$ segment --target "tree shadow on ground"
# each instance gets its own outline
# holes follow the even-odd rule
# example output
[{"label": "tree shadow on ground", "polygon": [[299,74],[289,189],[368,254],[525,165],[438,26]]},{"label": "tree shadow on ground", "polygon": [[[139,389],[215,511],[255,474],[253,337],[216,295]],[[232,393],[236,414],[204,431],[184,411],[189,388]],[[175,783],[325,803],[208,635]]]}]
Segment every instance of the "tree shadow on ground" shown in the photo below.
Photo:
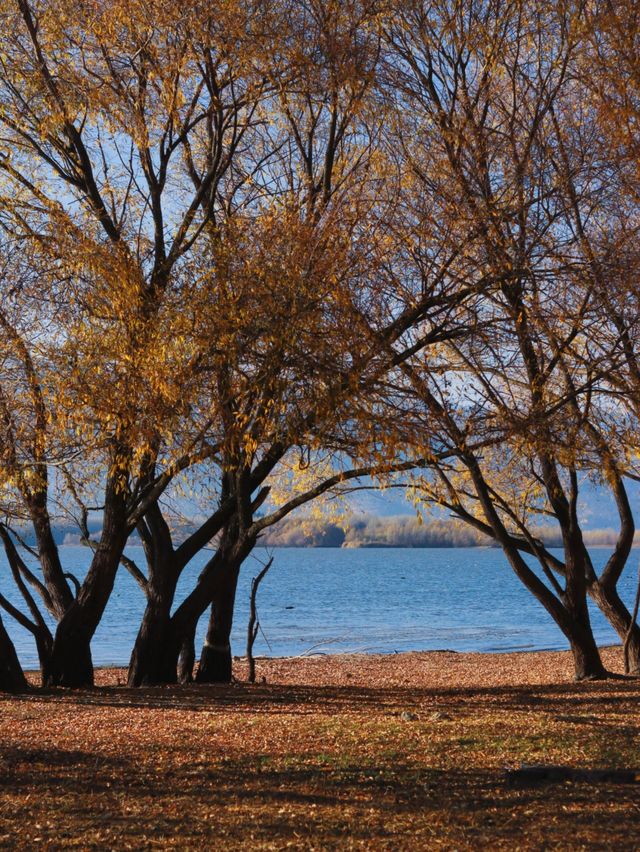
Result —
[{"label": "tree shadow on ground", "polygon": [[447,838],[448,847],[465,848],[490,842],[499,849],[527,838],[526,847],[579,843],[597,836],[619,849],[631,849],[640,829],[640,813],[635,786],[579,783],[543,784],[524,789],[512,786],[501,769],[457,769],[446,771],[416,766],[404,761],[379,766],[329,760],[320,754],[305,756],[305,765],[284,765],[277,759],[266,763],[248,755],[222,759],[215,764],[205,759],[161,764],[124,757],[107,757],[87,751],[39,748],[23,749],[0,747],[3,772],[0,781],[0,816],[8,794],[13,795],[13,822],[35,821],[41,841],[55,843],[66,839],[98,836],[143,847],[148,843],[187,845],[223,829],[226,844],[260,843],[332,846],[342,839],[382,848],[409,848],[398,841],[409,825],[415,848],[425,848],[425,838]]},{"label": "tree shadow on ground", "polygon": [[130,688],[122,686],[75,690],[61,689],[35,689],[18,696],[0,694],[0,702],[23,703],[66,703],[82,706],[89,706],[212,711],[218,708],[233,712],[314,714],[322,707],[328,712],[345,710],[365,712],[372,708],[393,713],[402,711],[409,707],[420,710],[473,708],[474,713],[482,709],[518,711],[536,710],[566,716],[568,721],[599,721],[596,717],[606,713],[637,716],[640,697],[640,680],[526,686],[508,686],[481,688],[444,688],[332,686],[267,684],[193,685]]},{"label": "tree shadow on ground", "polygon": [[[34,690],[22,696],[0,696],[0,712],[11,720],[6,741],[0,743],[0,848],[77,845],[86,848],[194,847],[202,844],[219,848],[328,848],[356,846],[379,849],[573,848],[634,849],[640,832],[639,785],[583,782],[544,783],[523,787],[510,783],[505,770],[492,766],[495,749],[504,746],[504,755],[549,754],[546,736],[552,730],[555,753],[573,740],[576,760],[605,768],[620,765],[638,753],[640,682],[608,681],[591,683],[461,688],[331,686],[266,684],[196,685],[151,688],[101,687],[91,690]],[[94,736],[99,712],[112,709],[135,711],[118,715],[118,724],[138,718],[137,709],[154,711],[135,732],[115,741]],[[80,729],[48,746],[52,725],[75,725]],[[250,741],[225,740],[226,731],[259,731]],[[154,729],[166,710],[176,714],[171,724]],[[308,738],[302,743],[290,739],[292,730]],[[511,730],[509,720],[521,719]]]}]

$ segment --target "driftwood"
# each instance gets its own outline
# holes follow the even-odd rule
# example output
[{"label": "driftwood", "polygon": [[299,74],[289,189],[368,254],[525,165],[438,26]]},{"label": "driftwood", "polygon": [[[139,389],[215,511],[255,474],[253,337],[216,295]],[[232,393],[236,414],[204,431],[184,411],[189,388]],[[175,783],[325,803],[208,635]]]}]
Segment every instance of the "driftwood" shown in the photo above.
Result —
[{"label": "driftwood", "polygon": [[260,626],[257,617],[256,597],[259,585],[271,566],[273,561],[273,556],[263,567],[259,574],[252,579],[250,601],[250,614],[247,633],[247,647],[246,654],[249,668],[248,675],[248,679],[250,683],[255,683],[255,662],[253,654],[253,646]]}]

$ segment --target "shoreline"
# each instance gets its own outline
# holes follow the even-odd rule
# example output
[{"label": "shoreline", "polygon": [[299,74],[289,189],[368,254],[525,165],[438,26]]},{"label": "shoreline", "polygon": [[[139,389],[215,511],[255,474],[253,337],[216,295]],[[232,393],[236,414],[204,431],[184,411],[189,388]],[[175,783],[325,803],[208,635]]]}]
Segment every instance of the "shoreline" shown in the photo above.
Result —
[{"label": "shoreline", "polygon": [[[503,657],[521,655],[570,654],[569,649],[559,648],[541,648],[482,651],[460,651],[450,648],[440,648],[438,649],[428,649],[381,652],[354,651],[336,652],[321,652],[305,653],[297,655],[254,655],[255,663],[266,662],[281,662],[294,663],[298,661],[321,659],[341,660],[354,658],[372,659],[401,658],[406,656],[453,655],[464,657]],[[114,663],[94,664],[94,671],[103,671],[107,670],[124,671],[128,668],[126,664]],[[598,646],[601,653],[616,649],[622,651],[622,643]],[[245,655],[233,655],[233,664],[246,664],[247,659]],[[40,669],[24,669],[25,674],[37,674]]]},{"label": "shoreline", "polygon": [[[437,689],[477,689],[574,683],[572,655],[569,650],[494,652],[460,652],[444,649],[432,651],[410,651],[393,654],[331,654],[300,657],[256,657],[256,683],[287,686],[424,688]],[[95,687],[126,689],[127,668],[123,666],[95,666]],[[622,645],[610,645],[599,649],[607,670],[617,674],[623,674]],[[245,657],[234,657],[232,686],[247,685],[247,662]],[[192,684],[175,687],[160,686],[145,688],[153,690],[175,689],[188,691],[206,686],[215,690],[220,686]],[[35,684],[39,677],[39,670],[27,672],[28,679]]]}]

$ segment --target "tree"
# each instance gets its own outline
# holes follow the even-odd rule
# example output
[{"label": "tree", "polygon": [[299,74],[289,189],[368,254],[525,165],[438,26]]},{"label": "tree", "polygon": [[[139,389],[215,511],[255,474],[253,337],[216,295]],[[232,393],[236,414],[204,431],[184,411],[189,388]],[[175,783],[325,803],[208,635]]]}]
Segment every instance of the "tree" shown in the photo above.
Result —
[{"label": "tree", "polygon": [[249,176],[232,170],[233,152],[248,141],[261,80],[247,72],[241,79],[236,67],[250,68],[251,62],[237,44],[251,9],[223,3],[219,9],[193,7],[194,18],[159,4],[111,4],[107,7],[72,1],[52,7],[26,2],[3,4],[1,116],[3,154],[0,164],[7,188],[2,213],[6,227],[16,238],[33,243],[50,260],[56,309],[64,313],[64,338],[58,359],[66,380],[58,410],[65,412],[64,429],[84,435],[102,495],[103,528],[87,575],[75,596],[58,570],[59,623],[53,645],[47,682],[74,685],[92,683],[89,643],[106,605],[128,535],[176,472],[202,453],[202,427],[169,441],[185,412],[175,405],[194,363],[181,343],[180,300],[191,278],[188,254],[214,221],[218,187],[225,178],[243,188]]},{"label": "tree", "polygon": [[0,692],[22,692],[28,687],[14,647],[0,618]]},{"label": "tree", "polygon": [[[404,358],[407,345],[414,352],[453,333],[443,320],[465,293],[441,292],[441,279],[403,281],[404,295],[399,297],[397,284],[400,259],[392,220],[397,204],[397,174],[376,150],[382,117],[371,91],[379,41],[366,4],[313,3],[302,7],[288,30],[286,48],[295,55],[298,74],[282,82],[270,68],[274,95],[266,100],[265,132],[278,157],[268,163],[268,200],[228,223],[215,245],[214,311],[229,316],[224,353],[212,353],[199,364],[211,383],[202,393],[217,398],[221,413],[219,474],[209,477],[220,484],[219,505],[204,526],[209,535],[220,531],[219,547],[202,572],[197,585],[164,624],[165,641],[145,642],[145,659],[154,659],[156,669],[147,673],[138,667],[140,643],[132,661],[130,683],[146,682],[146,678],[176,679],[176,659],[185,647],[184,677],[190,677],[193,637],[198,619],[216,596],[207,643],[198,676],[204,680],[208,669],[230,672],[228,640],[237,573],[261,531],[283,515],[254,518],[270,476],[290,452],[305,455],[339,440],[337,434],[348,431],[354,405],[366,406],[367,387],[393,363]],[[425,322],[421,338],[406,339],[406,330],[421,317]],[[192,543],[209,541],[198,532],[187,547],[180,545],[174,558],[194,553]],[[390,356],[369,332],[370,322],[394,351]],[[164,529],[163,554],[173,551]],[[228,308],[226,300],[243,307],[240,315]],[[174,590],[178,575],[173,569],[170,587]],[[200,313],[206,330],[207,311]],[[309,500],[322,488],[308,492]],[[232,516],[224,507],[235,506]]]},{"label": "tree", "polygon": [[[494,4],[448,3],[437,6],[411,3],[388,29],[390,81],[400,92],[400,139],[417,186],[436,190],[452,232],[465,231],[464,256],[453,271],[479,294],[473,334],[448,346],[441,356],[440,377],[418,362],[401,364],[397,391],[407,393],[408,406],[417,405],[414,440],[424,445],[417,426],[425,423],[436,445],[458,455],[452,471],[462,479],[462,494],[471,490],[483,513],[485,526],[502,546],[515,573],[547,609],[571,643],[578,679],[605,674],[590,627],[586,598],[588,557],[577,518],[576,460],[565,465],[569,479],[563,480],[561,460],[575,434],[563,419],[586,382],[578,367],[566,374],[565,349],[586,329],[591,301],[574,304],[566,271],[572,246],[564,199],[556,183],[554,164],[559,148],[554,112],[572,98],[568,70],[576,54],[580,21],[578,8],[516,3],[500,9]],[[545,585],[521,556],[504,516],[514,521],[492,486],[492,455],[481,447],[496,444],[504,454],[511,442],[513,451],[535,459],[535,475],[561,528],[565,553],[563,588],[541,558],[550,585]],[[454,505],[461,499],[456,488],[446,498]],[[454,485],[441,468],[446,489]],[[627,528],[619,555],[623,565]]]}]

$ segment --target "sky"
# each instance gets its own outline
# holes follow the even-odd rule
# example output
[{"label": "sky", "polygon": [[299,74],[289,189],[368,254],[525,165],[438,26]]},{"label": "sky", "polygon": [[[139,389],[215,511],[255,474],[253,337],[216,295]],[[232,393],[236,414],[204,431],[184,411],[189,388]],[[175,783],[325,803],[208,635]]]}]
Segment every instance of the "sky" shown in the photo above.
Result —
[{"label": "sky", "polygon": [[[581,485],[581,498],[579,502],[579,515],[585,529],[616,528],[619,522],[615,504],[609,492],[590,483],[586,482]],[[403,489],[391,489],[385,492],[367,491],[356,492],[348,499],[354,511],[381,516],[415,514],[414,507],[405,498]],[[627,482],[629,496],[636,523],[640,529],[640,483]]]}]

